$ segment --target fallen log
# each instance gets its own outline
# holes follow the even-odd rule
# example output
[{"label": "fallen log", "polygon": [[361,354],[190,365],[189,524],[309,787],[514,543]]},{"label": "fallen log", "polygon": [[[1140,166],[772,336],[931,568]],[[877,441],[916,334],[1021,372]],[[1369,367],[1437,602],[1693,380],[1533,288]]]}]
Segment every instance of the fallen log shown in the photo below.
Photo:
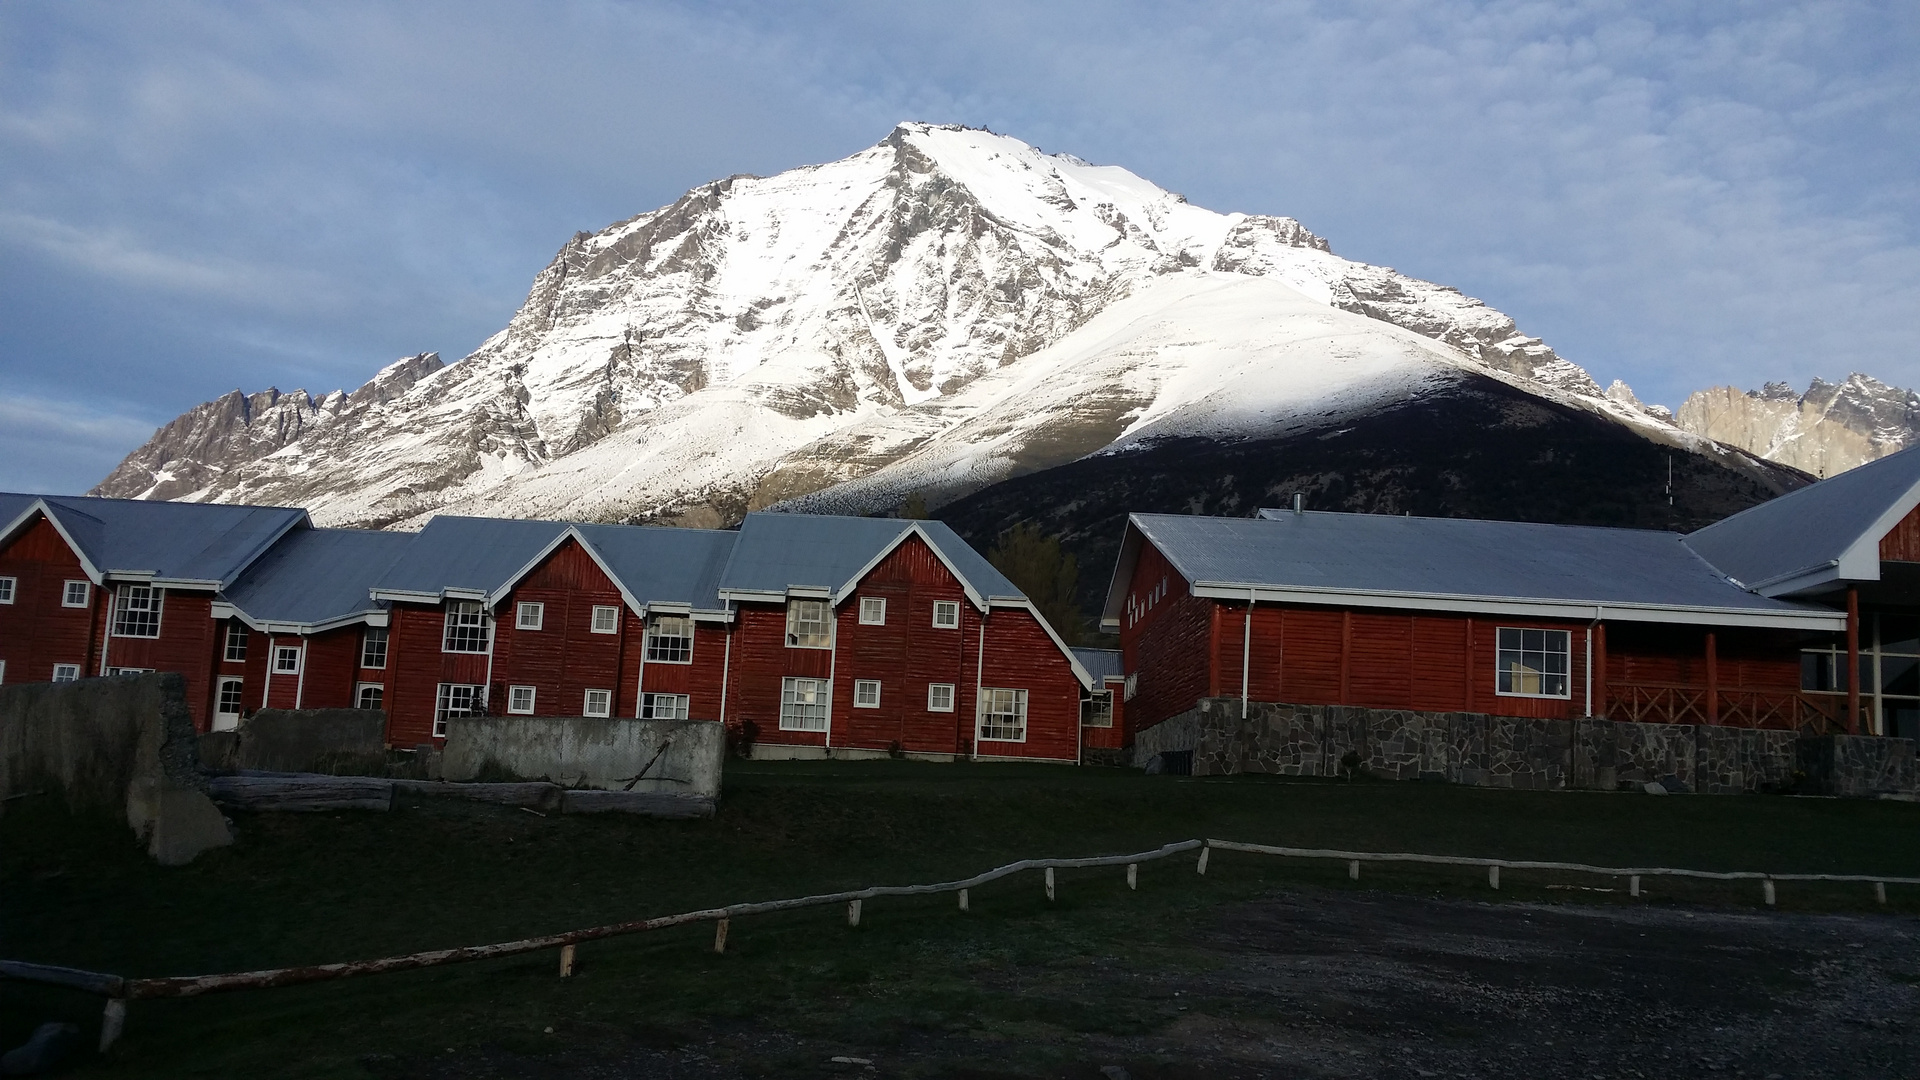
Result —
[{"label": "fallen log", "polygon": [[232,808],[251,811],[290,811],[371,810],[384,812],[391,809],[396,782],[384,778],[335,776],[312,774],[214,776],[208,779],[209,794],[216,803]]},{"label": "fallen log", "polygon": [[440,781],[396,780],[394,784],[397,793],[415,795],[462,798],[477,801],[549,811],[561,810],[563,789],[552,783],[537,781],[505,783],[475,783]]},{"label": "fallen log", "polygon": [[712,817],[715,812],[715,802],[712,798],[653,792],[636,792],[579,789],[564,791],[562,810],[567,813],[590,813],[619,812],[678,819]]}]

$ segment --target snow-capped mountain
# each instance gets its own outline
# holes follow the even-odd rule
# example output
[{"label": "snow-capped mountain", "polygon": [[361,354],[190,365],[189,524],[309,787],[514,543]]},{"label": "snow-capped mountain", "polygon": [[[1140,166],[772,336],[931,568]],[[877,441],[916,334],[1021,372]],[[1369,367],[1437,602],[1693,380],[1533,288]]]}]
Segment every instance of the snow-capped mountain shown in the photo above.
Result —
[{"label": "snow-capped mountain", "polygon": [[1678,423],[1683,429],[1824,478],[1920,442],[1920,394],[1885,384],[1864,374],[1854,373],[1841,383],[1829,383],[1816,377],[1805,394],[1798,394],[1786,383],[1773,382],[1756,391],[1743,392],[1729,385],[1694,392],[1678,411]]},{"label": "snow-capped mountain", "polygon": [[1619,388],[1609,393],[1506,316],[1455,290],[1335,256],[1326,242],[1289,218],[1205,211],[1117,166],[1096,166],[982,130],[903,123],[878,145],[835,163],[705,184],[668,206],[568,241],[508,325],[464,360],[441,368],[432,353],[402,361],[353,394],[231,395],[193,410],[160,431],[95,490],[106,495],[307,505],[323,523],[406,524],[434,512],[721,524],[775,502],[872,511],[919,491],[937,503],[1013,475],[1170,436],[1261,437],[1339,425],[1342,419],[1487,376],[1685,448],[1713,450]]}]

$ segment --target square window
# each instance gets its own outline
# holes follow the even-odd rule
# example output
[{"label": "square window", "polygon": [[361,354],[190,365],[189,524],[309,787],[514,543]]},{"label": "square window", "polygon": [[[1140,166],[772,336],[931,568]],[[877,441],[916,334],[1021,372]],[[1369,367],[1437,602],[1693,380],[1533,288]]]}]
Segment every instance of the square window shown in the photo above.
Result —
[{"label": "square window", "polygon": [[229,662],[245,662],[249,633],[246,625],[236,620],[228,623],[224,646],[224,659]]},{"label": "square window", "polygon": [[983,688],[978,738],[983,741],[1006,741],[1021,742],[1025,740],[1028,691],[1023,689]]},{"label": "square window", "polygon": [[364,632],[363,637],[360,667],[372,669],[382,669],[386,667],[388,647],[388,629],[383,627],[370,627]]},{"label": "square window", "polygon": [[933,607],[932,625],[936,628],[957,628],[959,624],[960,604],[954,601],[936,601]]},{"label": "square window", "polygon": [[1089,698],[1082,705],[1082,725],[1090,727],[1110,728],[1113,724],[1113,692],[1109,690],[1091,691]]},{"label": "square window", "polygon": [[879,708],[881,695],[881,683],[877,680],[856,680],[854,684],[854,706],[858,708]]},{"label": "square window", "polygon": [[611,691],[604,689],[590,689],[585,692],[583,707],[583,715],[589,717],[609,717],[611,712]]},{"label": "square window", "polygon": [[787,647],[828,649],[832,647],[831,607],[826,600],[805,600],[798,599],[789,601],[787,616]]},{"label": "square window", "polygon": [[300,667],[301,649],[298,647],[276,646],[273,655],[273,672],[277,674],[298,674]]},{"label": "square window", "polygon": [[1502,627],[1497,629],[1496,693],[1505,696],[1567,698],[1570,693],[1570,631]]},{"label": "square window", "polygon": [[10,577],[0,577],[0,604],[13,604],[17,585],[17,578]]},{"label": "square window", "polygon": [[519,602],[516,607],[516,629],[537,631],[543,629],[544,613],[544,602]]},{"label": "square window", "polygon": [[643,696],[641,718],[659,720],[686,720],[689,714],[690,702],[690,694],[648,693]]},{"label": "square window", "polygon": [[821,679],[788,677],[783,680],[779,727],[783,730],[826,731],[828,717],[828,691],[826,681]]},{"label": "square window", "polygon": [[216,713],[236,717],[242,712],[244,684],[241,678],[222,678],[219,684],[216,708]]},{"label": "square window", "polygon": [[112,634],[119,637],[154,638],[159,637],[163,591],[144,584],[127,583],[119,586],[116,599]]},{"label": "square window", "polygon": [[928,686],[927,710],[934,712],[954,712],[955,688],[954,684],[933,683]]},{"label": "square window", "polygon": [[383,684],[363,683],[358,685],[356,696],[356,707],[363,710],[376,711],[383,709],[384,705],[384,689]]},{"label": "square window", "polygon": [[859,622],[864,625],[885,625],[886,602],[885,598],[862,597],[860,601]]},{"label": "square window", "polygon": [[51,681],[55,683],[77,681],[79,677],[79,664],[55,664],[53,670]]},{"label": "square window", "polygon": [[440,683],[438,687],[437,702],[432,734],[436,738],[445,738],[447,721],[452,718],[483,714],[485,707],[483,688],[477,685]]},{"label": "square window", "polygon": [[483,653],[488,651],[490,642],[490,622],[484,605],[478,601],[454,601],[447,604],[443,652],[464,653]]},{"label": "square window", "polygon": [[592,608],[591,632],[598,634],[614,634],[618,632],[619,626],[619,606],[597,605]]},{"label": "square window", "polygon": [[676,616],[659,616],[649,620],[646,629],[646,658],[648,662],[679,663],[690,663],[693,644],[693,626],[691,618]]},{"label": "square window", "polygon": [[84,580],[69,580],[64,583],[63,599],[62,603],[64,607],[85,607],[89,605],[91,584]]},{"label": "square window", "polygon": [[509,714],[532,714],[535,708],[536,688],[532,686],[521,685],[509,686],[507,710]]}]

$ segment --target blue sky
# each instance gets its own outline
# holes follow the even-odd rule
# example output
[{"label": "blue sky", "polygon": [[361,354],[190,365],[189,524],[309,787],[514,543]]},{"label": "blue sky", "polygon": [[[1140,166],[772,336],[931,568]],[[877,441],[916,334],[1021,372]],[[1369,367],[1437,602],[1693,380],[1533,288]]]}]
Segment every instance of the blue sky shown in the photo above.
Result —
[{"label": "blue sky", "polygon": [[0,489],[83,491],[168,418],[230,389],[354,387],[397,356],[434,349],[453,361],[506,323],[535,274],[569,236],[656,207],[706,179],[835,159],[876,142],[904,118],[988,126],[1048,149],[1124,166],[1209,208],[1292,215],[1331,240],[1335,252],[1459,287],[1503,310],[1603,382],[1624,377],[1645,399],[1675,405],[1698,386],[1869,374],[1908,387],[1920,381],[1920,5],[1901,3],[1075,3],[393,3],[90,3],[83,0],[12,0],[0,6]]}]

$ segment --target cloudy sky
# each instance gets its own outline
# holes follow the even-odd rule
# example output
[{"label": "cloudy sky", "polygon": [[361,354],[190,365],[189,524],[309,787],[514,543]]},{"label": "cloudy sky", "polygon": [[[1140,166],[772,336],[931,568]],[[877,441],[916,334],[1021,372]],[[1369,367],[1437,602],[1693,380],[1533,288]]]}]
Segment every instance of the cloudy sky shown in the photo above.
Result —
[{"label": "cloudy sky", "polygon": [[1623,377],[1646,399],[1676,405],[1695,387],[1868,373],[1906,387],[1920,384],[1920,11],[1913,3],[1471,3],[1442,0],[1367,3],[885,2],[200,3],[9,0],[0,6],[0,489],[81,491],[177,412],[231,389],[353,387],[394,357],[429,350],[461,357],[508,320],[534,275],[569,236],[659,206],[706,179],[832,160],[874,143],[903,118],[984,125],[1051,150],[1124,166],[1209,208],[1292,215],[1331,240],[1335,252],[1455,286],[1505,311],[1604,382]]}]

